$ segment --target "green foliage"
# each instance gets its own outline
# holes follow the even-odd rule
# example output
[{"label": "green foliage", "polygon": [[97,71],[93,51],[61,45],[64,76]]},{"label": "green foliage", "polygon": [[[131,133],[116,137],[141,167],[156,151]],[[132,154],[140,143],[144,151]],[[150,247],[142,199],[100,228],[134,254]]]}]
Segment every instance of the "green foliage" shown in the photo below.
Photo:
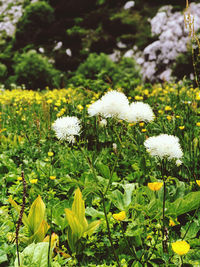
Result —
[{"label": "green foliage", "polygon": [[14,43],[15,48],[20,48],[30,43],[33,43],[37,45],[41,44],[46,43],[46,39],[48,38],[48,30],[50,26],[51,28],[53,21],[54,23],[54,11],[52,7],[45,1],[38,1],[34,3],[32,3],[25,8],[24,12],[17,25],[16,37],[15,44]]},{"label": "green foliage", "polygon": [[19,54],[15,56],[15,63],[14,67],[15,75],[13,78],[16,83],[19,84],[24,84],[28,88],[32,88],[33,90],[37,90],[38,88],[43,89],[47,86],[51,88],[58,88],[59,86],[60,76],[60,72],[58,71],[49,63],[47,58],[39,54],[35,51],[31,50],[26,53],[24,53],[20,55]]},{"label": "green foliage", "polygon": [[5,65],[1,63],[0,64],[0,82],[2,82],[3,83],[5,79],[7,73],[7,69],[6,65]]},{"label": "green foliage", "polygon": [[[139,70],[134,60],[130,58],[122,58],[118,63],[114,63],[106,54],[102,53],[98,54],[92,52],[86,60],[86,61],[81,64],[80,65],[75,73],[75,75],[70,81],[73,85],[80,86],[88,87],[91,89],[97,87],[94,91],[98,91],[99,87],[103,85],[107,87],[111,86],[115,88],[122,87],[126,88],[127,91],[133,88],[138,85],[141,80],[140,78]],[[98,85],[99,82],[99,86]]]}]

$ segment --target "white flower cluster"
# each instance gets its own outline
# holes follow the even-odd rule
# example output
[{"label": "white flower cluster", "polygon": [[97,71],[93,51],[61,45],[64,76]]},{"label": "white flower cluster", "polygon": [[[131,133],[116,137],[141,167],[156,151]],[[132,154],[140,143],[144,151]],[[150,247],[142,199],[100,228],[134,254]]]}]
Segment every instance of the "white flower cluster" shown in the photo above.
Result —
[{"label": "white flower cluster", "polygon": [[183,154],[181,147],[179,143],[179,138],[175,136],[166,134],[159,134],[161,135],[151,137],[147,139],[144,143],[145,146],[147,150],[150,154],[151,156],[158,157],[161,159],[165,158],[169,160],[175,159],[176,161],[177,159],[177,166],[179,162],[179,166],[181,163],[180,158],[182,158]]},{"label": "white flower cluster", "polygon": [[8,0],[4,1],[0,1],[0,13],[2,17],[1,16],[0,29],[0,34],[5,33],[9,36],[11,36],[14,34],[15,30],[16,23],[17,23],[19,19],[22,15],[23,11],[22,5],[23,5],[24,0]]},{"label": "white flower cluster", "polygon": [[128,122],[135,122],[144,121],[148,122],[153,121],[154,117],[154,114],[151,108],[148,104],[141,102],[134,102],[130,104],[129,103],[128,99],[122,92],[114,91],[108,91],[103,97],[92,104],[90,106],[88,109],[88,112],[90,116],[95,116],[99,115],[102,117],[107,118],[112,117],[125,120]]},{"label": "white flower cluster", "polygon": [[74,143],[75,141],[75,140],[74,136],[80,134],[80,128],[81,130],[80,122],[78,118],[73,116],[72,117],[68,116],[60,118],[59,118],[53,123],[52,127],[55,132],[58,139],[61,140],[66,140],[71,143]]},{"label": "white flower cluster", "polygon": [[[166,81],[170,81],[171,77],[171,67],[179,53],[183,53],[187,51],[187,45],[189,41],[188,31],[185,27],[184,18],[183,14],[179,12],[172,13],[172,6],[163,6],[158,12],[155,17],[150,20],[151,26],[151,30],[153,35],[158,35],[158,39],[144,49],[143,55],[136,58],[136,62],[141,65],[143,78],[144,80],[147,79],[151,81],[162,80]],[[189,11],[191,15],[194,20],[194,29],[195,31],[200,28],[200,3],[191,3],[189,7]],[[162,68],[159,69],[160,65]]]}]

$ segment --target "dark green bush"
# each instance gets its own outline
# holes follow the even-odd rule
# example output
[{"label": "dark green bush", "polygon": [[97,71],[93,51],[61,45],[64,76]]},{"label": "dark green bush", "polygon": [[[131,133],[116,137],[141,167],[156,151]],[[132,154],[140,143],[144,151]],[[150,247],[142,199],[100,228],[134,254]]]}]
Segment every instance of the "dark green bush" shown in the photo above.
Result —
[{"label": "dark green bush", "polygon": [[43,1],[37,1],[39,2],[32,3],[27,6],[22,16],[18,22],[17,27],[15,39],[15,48],[20,48],[30,43],[35,43],[33,44],[39,45],[44,43],[48,40],[50,40],[48,38],[51,33],[50,29],[54,20],[54,11],[53,9],[47,2]]},{"label": "dark green bush", "polygon": [[100,87],[103,89],[110,87],[114,88],[121,87],[128,91],[132,89],[140,83],[141,83],[141,79],[138,68],[134,60],[130,58],[122,58],[118,63],[114,63],[108,56],[102,53],[100,54],[92,53],[78,68],[74,76],[70,79],[70,83],[76,86],[81,86],[86,87],[95,91],[101,90]]},{"label": "dark green bush", "polygon": [[51,88],[58,88],[60,83],[60,72],[54,68],[52,64],[49,63],[47,58],[39,54],[34,50],[31,50],[26,53],[24,53],[20,55],[16,55],[14,61],[15,61],[14,70],[15,74],[14,77],[14,81],[18,84],[25,84],[28,89],[32,89],[34,90],[39,89],[37,88],[44,89],[47,85]]},{"label": "dark green bush", "polygon": [[7,69],[6,65],[5,65],[1,63],[0,64],[0,82],[3,83],[5,78],[7,74]]},{"label": "dark green bush", "polygon": [[194,73],[193,59],[194,59],[195,69],[197,76],[198,81],[200,81],[199,77],[200,75],[200,57],[198,49],[194,50],[194,54],[192,56],[192,51],[191,46],[186,53],[182,53],[176,58],[176,62],[174,64],[172,68],[172,75],[178,79],[176,80],[180,80],[184,77],[188,79],[190,79],[190,74],[193,73],[194,75],[195,71]]}]

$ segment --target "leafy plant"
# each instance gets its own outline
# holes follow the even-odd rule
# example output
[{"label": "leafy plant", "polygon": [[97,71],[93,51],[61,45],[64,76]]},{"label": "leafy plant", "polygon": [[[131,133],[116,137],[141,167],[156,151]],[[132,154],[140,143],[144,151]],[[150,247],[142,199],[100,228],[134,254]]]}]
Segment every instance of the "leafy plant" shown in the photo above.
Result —
[{"label": "leafy plant", "polygon": [[93,234],[93,233],[99,225],[101,221],[94,221],[88,224],[87,220],[85,216],[85,206],[83,198],[82,200],[82,195],[80,190],[79,188],[75,190],[75,192],[74,201],[72,205],[72,210],[68,209],[65,209],[65,212],[66,218],[69,224],[69,227],[67,233],[67,238],[70,248],[73,252],[78,252],[78,241],[83,237],[89,236]]}]

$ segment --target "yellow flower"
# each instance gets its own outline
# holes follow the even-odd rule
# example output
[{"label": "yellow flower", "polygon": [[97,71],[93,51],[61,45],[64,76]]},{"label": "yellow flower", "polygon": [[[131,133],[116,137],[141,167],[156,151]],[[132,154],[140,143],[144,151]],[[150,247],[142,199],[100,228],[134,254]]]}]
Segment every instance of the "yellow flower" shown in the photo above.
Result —
[{"label": "yellow flower", "polygon": [[144,128],[140,131],[144,132],[148,131]]},{"label": "yellow flower", "polygon": [[165,111],[171,111],[173,109],[169,106],[166,106],[165,109]]},{"label": "yellow flower", "polygon": [[22,177],[18,177],[17,180],[20,181],[22,180]]},{"label": "yellow flower", "polygon": [[196,180],[197,185],[200,186],[200,180]]},{"label": "yellow flower", "polygon": [[145,126],[144,125],[144,122],[140,122],[139,125],[141,127]]},{"label": "yellow flower", "polygon": [[48,152],[48,156],[51,157],[55,154],[52,152]]},{"label": "yellow flower", "polygon": [[178,115],[176,115],[176,118],[180,118],[180,116]]},{"label": "yellow flower", "polygon": [[169,114],[167,117],[168,122],[169,121],[173,120],[172,119],[172,118]]},{"label": "yellow flower", "polygon": [[51,176],[49,177],[51,180],[55,180],[56,178],[56,176]]},{"label": "yellow flower", "polygon": [[151,235],[150,235],[148,235],[146,239],[148,240],[153,238],[152,237]]},{"label": "yellow flower", "polygon": [[200,122],[197,122],[196,125],[197,126],[199,127],[200,126]]},{"label": "yellow flower", "polygon": [[185,241],[177,241],[173,243],[172,244],[172,248],[174,252],[181,256],[188,253],[189,249],[190,249],[190,245]]},{"label": "yellow flower", "polygon": [[82,111],[84,108],[80,103],[77,107],[78,110]]},{"label": "yellow flower", "polygon": [[169,226],[173,226],[172,227],[176,225],[176,223],[172,220],[170,218],[169,222]]},{"label": "yellow flower", "polygon": [[161,189],[163,185],[163,183],[161,182],[151,182],[153,183],[148,183],[148,185],[149,189],[153,191],[157,191]]},{"label": "yellow flower", "polygon": [[49,104],[50,104],[54,101],[52,99],[48,99],[47,102]]},{"label": "yellow flower", "polygon": [[122,221],[126,218],[126,214],[125,211],[122,211],[116,214],[113,214],[113,218],[118,221]]},{"label": "yellow flower", "polygon": [[35,184],[38,182],[38,179],[32,179],[31,178],[30,183]]},{"label": "yellow flower", "polygon": [[184,130],[185,126],[179,126],[180,131],[181,130]]},{"label": "yellow flower", "polygon": [[137,96],[139,95],[135,96],[135,100],[139,101],[144,99],[143,98],[142,96]]},{"label": "yellow flower", "polygon": [[158,113],[162,115],[164,113],[163,110],[158,110]]},{"label": "yellow flower", "polygon": [[133,126],[137,124],[135,123],[129,123],[128,126],[132,127]]}]

